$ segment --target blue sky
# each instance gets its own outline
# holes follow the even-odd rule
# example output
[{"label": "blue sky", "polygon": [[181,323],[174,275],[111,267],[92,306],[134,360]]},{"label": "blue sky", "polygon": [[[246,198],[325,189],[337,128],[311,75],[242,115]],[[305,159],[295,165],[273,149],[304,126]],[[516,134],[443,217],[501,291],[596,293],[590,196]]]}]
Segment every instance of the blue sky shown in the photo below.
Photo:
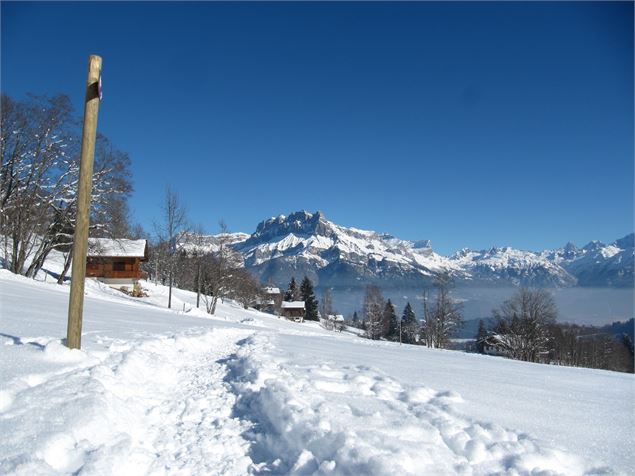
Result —
[{"label": "blue sky", "polygon": [[99,129],[132,157],[135,188],[131,203],[135,218],[151,231],[166,184],[170,184],[187,204],[191,220],[216,233],[220,217],[235,231],[252,232],[260,219],[300,209],[320,210],[338,224],[387,232],[406,239],[432,239],[434,249],[446,254],[462,247],[480,248],[508,245],[525,249],[556,247],[570,240],[580,245],[592,239],[610,241],[633,231],[633,4],[628,2],[450,3],[18,3],[2,2],[2,91],[18,98],[28,93],[68,93],[81,114],[87,57],[91,52],[103,56],[104,100],[100,110]]}]

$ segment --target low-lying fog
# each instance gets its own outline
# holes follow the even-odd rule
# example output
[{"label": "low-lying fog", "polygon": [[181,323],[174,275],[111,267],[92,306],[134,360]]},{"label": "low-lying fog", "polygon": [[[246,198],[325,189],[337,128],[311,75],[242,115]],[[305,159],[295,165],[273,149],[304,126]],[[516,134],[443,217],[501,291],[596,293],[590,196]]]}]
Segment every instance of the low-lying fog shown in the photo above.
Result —
[{"label": "low-lying fog", "polygon": [[[559,313],[559,321],[580,324],[601,325],[617,321],[623,321],[634,317],[634,290],[629,288],[588,288],[576,287],[574,288],[548,289],[555,298]],[[517,288],[508,287],[504,288],[455,288],[452,294],[463,301],[463,315],[466,320],[486,317],[490,317],[492,309],[498,306],[516,292]],[[364,288],[333,289],[333,306],[337,312],[350,317],[355,310],[361,315],[364,292]],[[385,298],[390,298],[395,306],[397,312],[400,316],[406,303],[409,300],[418,319],[423,315],[422,302],[422,289],[404,288],[402,289],[381,289]],[[319,289],[316,297],[321,298]]]}]

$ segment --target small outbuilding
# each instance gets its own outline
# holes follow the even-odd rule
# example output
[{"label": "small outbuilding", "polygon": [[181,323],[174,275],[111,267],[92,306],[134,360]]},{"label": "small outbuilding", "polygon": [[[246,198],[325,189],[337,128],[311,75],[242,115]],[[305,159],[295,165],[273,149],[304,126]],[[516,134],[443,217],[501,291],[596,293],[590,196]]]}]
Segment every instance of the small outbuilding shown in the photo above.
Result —
[{"label": "small outbuilding", "polygon": [[147,240],[143,239],[138,240],[122,239],[90,238],[88,245],[86,276],[100,281],[114,288],[127,288],[132,289],[139,280],[146,276],[140,268],[140,264],[148,259],[148,249]]},{"label": "small outbuilding", "polygon": [[328,330],[334,330],[340,332],[345,329],[345,320],[343,315],[337,314],[330,314],[325,317],[320,317],[320,325]]},{"label": "small outbuilding", "polygon": [[281,315],[286,318],[297,320],[301,322],[303,321],[305,313],[305,301],[283,301],[281,304]]},{"label": "small outbuilding", "polygon": [[254,307],[260,311],[278,315],[281,313],[281,304],[283,299],[283,295],[279,288],[271,286],[267,286],[263,288],[261,297],[257,299]]}]

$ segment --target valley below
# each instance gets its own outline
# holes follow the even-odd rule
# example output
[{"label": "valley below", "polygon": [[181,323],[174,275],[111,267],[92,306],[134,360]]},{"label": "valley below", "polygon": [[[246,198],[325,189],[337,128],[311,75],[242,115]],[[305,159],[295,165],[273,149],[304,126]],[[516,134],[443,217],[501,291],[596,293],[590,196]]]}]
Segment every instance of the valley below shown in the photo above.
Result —
[{"label": "valley below", "polygon": [[[600,326],[617,321],[625,321],[633,317],[634,290],[627,288],[601,288],[572,287],[550,289],[558,308],[558,322],[575,324]],[[492,316],[492,311],[518,291],[518,287],[506,286],[508,287],[458,287],[453,290],[453,297],[462,303],[463,316],[465,320],[488,318]],[[360,316],[365,292],[365,287],[332,287],[334,306],[338,312],[348,317],[357,311]],[[385,298],[390,299],[399,313],[409,301],[417,317],[421,317],[423,313],[423,288],[408,287],[398,288],[385,287],[381,289]],[[318,296],[321,291],[318,287]]]}]

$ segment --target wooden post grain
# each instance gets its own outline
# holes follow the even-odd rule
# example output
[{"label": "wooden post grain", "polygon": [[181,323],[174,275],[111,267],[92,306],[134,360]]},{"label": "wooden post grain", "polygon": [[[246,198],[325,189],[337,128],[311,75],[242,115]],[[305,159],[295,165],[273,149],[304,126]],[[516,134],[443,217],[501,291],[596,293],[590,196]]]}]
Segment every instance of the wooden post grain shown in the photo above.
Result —
[{"label": "wooden post grain", "polygon": [[86,259],[88,244],[88,237],[93,166],[98,113],[100,100],[99,83],[102,61],[101,57],[92,54],[89,59],[88,75],[86,89],[79,176],[76,225],[74,233],[72,271],[68,318],[67,337],[66,345],[70,348],[81,348],[81,340],[82,320],[84,297],[84,284],[86,268]]}]

